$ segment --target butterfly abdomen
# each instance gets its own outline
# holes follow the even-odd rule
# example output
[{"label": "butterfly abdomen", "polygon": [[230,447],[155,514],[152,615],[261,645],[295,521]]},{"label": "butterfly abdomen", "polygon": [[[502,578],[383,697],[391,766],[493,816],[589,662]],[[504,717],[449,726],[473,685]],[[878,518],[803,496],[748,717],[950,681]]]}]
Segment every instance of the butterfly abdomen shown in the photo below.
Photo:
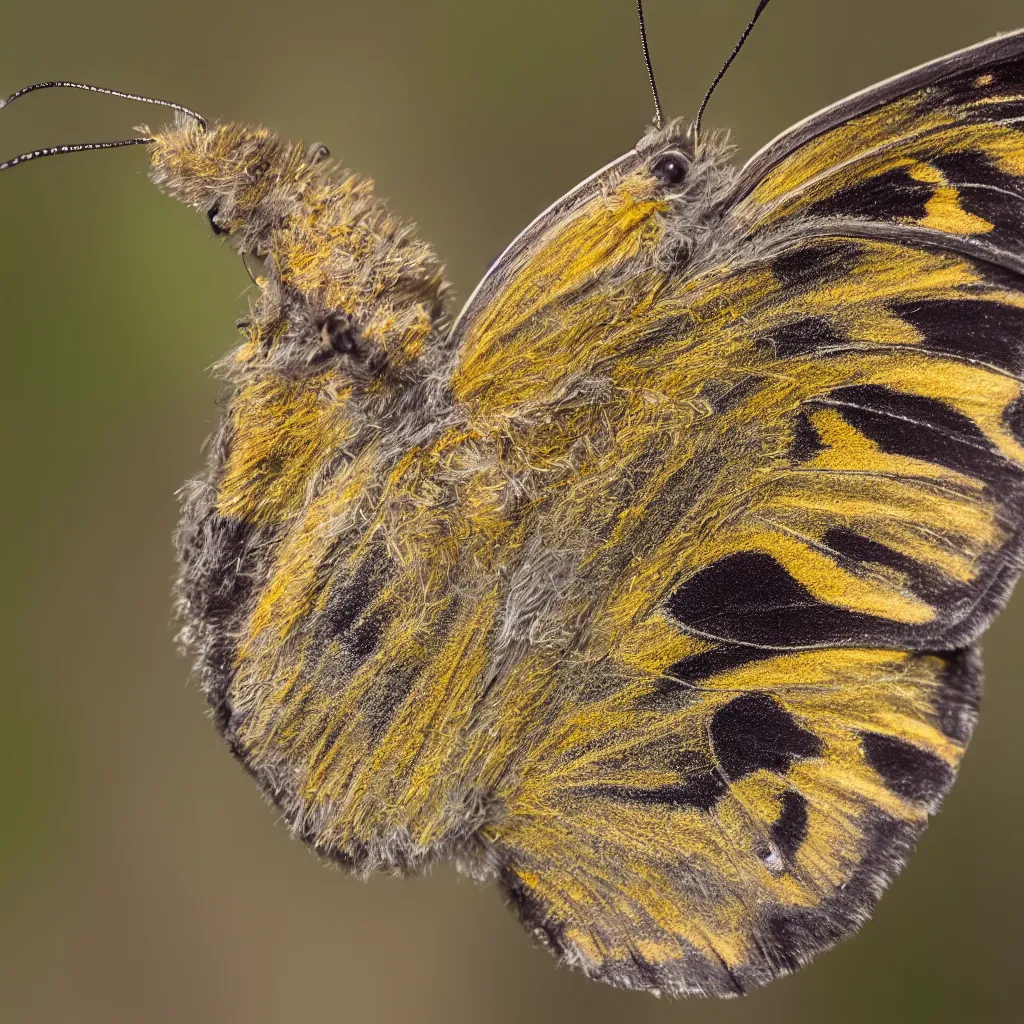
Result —
[{"label": "butterfly abdomen", "polygon": [[[186,487],[177,544],[181,569],[177,590],[183,640],[194,652],[219,725],[237,747],[240,722],[260,704],[253,690],[272,685],[262,652],[275,652],[293,642],[293,629],[319,600],[328,601],[317,571],[329,552],[353,548],[353,573],[366,572],[377,587],[387,574],[386,559],[361,552],[360,510],[371,507],[387,475],[420,427],[445,401],[432,376],[445,361],[446,282],[434,253],[372,193],[372,182],[332,171],[325,148],[286,144],[266,131],[228,124],[205,130],[184,118],[154,138],[152,178],[162,190],[205,213],[214,231],[248,259],[259,291],[242,326],[243,342],[217,366],[230,388],[225,413],[212,442],[205,473]],[[347,670],[370,655],[380,615],[371,622],[357,616],[331,642],[351,647]]]}]

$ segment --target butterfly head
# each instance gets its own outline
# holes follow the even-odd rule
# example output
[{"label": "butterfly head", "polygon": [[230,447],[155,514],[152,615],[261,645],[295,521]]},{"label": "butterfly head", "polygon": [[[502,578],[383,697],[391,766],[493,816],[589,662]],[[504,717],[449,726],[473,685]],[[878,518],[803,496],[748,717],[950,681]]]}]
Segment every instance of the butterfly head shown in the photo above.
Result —
[{"label": "butterfly head", "polygon": [[656,182],[656,187],[669,207],[669,215],[659,254],[662,266],[666,268],[690,266],[712,229],[717,229],[720,200],[729,192],[737,172],[730,160],[733,150],[726,133],[698,133],[696,126],[678,118],[661,129],[651,129],[637,144],[635,152],[643,171]]}]

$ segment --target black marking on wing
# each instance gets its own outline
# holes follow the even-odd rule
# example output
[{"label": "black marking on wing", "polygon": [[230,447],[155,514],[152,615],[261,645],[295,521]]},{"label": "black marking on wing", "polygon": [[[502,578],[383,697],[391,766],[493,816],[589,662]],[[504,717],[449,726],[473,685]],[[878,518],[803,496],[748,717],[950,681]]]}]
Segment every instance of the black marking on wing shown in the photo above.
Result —
[{"label": "black marking on wing", "polygon": [[725,671],[729,671],[771,656],[770,652],[765,652],[760,649],[728,645],[721,645],[710,650],[679,660],[665,670],[665,674],[683,683],[700,682],[712,676]]},{"label": "black marking on wing", "polygon": [[664,669],[663,674],[655,683],[655,690],[637,699],[637,710],[652,711],[677,710],[699,698],[699,684],[720,673],[730,671],[751,663],[772,657],[775,653],[757,647],[729,644],[721,644],[709,650],[681,659]]},{"label": "black marking on wing", "polygon": [[322,617],[322,627],[321,640],[326,643],[336,638],[345,639],[379,590],[379,586],[375,581],[375,561],[368,558],[359,565],[354,575],[339,586],[329,599]]},{"label": "black marking on wing", "polygon": [[770,834],[772,841],[781,854],[789,861],[793,858],[807,835],[808,823],[807,799],[794,790],[789,790],[783,795],[782,808],[779,818],[771,825]]},{"label": "black marking on wing", "polygon": [[814,646],[829,643],[841,645],[871,642],[872,637],[892,635],[895,627],[889,620],[837,607],[820,601],[769,554],[759,551],[742,551],[727,556],[698,572],[670,595],[666,605],[667,612],[680,623],[707,635],[729,641],[771,648]]},{"label": "black marking on wing", "polygon": [[800,411],[794,421],[794,434],[792,443],[788,453],[791,463],[798,464],[808,462],[827,449],[820,436],[814,427],[805,411]]},{"label": "black marking on wing", "polygon": [[394,609],[382,606],[362,619],[346,636],[346,643],[353,656],[358,662],[362,662],[378,647],[384,631],[394,615]]},{"label": "black marking on wing", "polygon": [[[908,348],[977,361],[1016,376],[1024,375],[1024,309],[996,298],[963,297],[890,303],[891,312],[922,333],[923,342]],[[816,316],[795,321],[776,328],[761,343],[770,343],[779,358],[796,358],[843,352],[868,343],[859,342],[841,333],[828,317]],[[1015,284],[1018,289],[1021,283],[1015,276]]]},{"label": "black marking on wing", "polygon": [[650,788],[602,786],[588,789],[587,794],[643,804],[666,804],[678,808],[693,807],[705,811],[709,811],[727,791],[727,784],[720,774],[711,769],[683,783]]},{"label": "black marking on wing", "polygon": [[778,701],[764,693],[744,693],[713,713],[710,732],[714,752],[727,778],[732,781],[762,769],[781,774],[786,772],[795,759],[821,756],[822,742],[812,733],[802,729]]},{"label": "black marking on wing", "polygon": [[980,653],[976,647],[970,647],[944,655],[948,662],[934,700],[938,725],[945,735],[966,746],[976,724],[983,686],[983,674]]},{"label": "black marking on wing", "polygon": [[707,812],[728,792],[728,784],[720,771],[704,755],[684,754],[676,758],[677,763],[673,766],[680,776],[679,782],[649,788],[631,786],[601,785],[587,787],[584,792],[588,795],[641,804],[663,804],[678,808],[695,808]]},{"label": "black marking on wing", "polygon": [[937,399],[894,390],[878,385],[855,385],[836,389],[820,401],[837,407],[844,418],[884,452],[924,460],[991,482],[1005,477],[1010,466],[974,421]]},{"label": "black marking on wing", "polygon": [[853,239],[824,238],[788,248],[770,261],[770,270],[785,289],[803,290],[808,288],[819,289],[824,280],[844,277],[856,267],[862,256],[862,247]]},{"label": "black marking on wing", "polygon": [[827,318],[815,316],[783,325],[773,330],[769,339],[780,358],[791,358],[812,355],[824,349],[849,345],[849,339],[839,333],[834,326]]},{"label": "black marking on wing", "polygon": [[714,805],[727,791],[727,785],[718,772],[710,769],[692,777],[684,784],[676,788],[673,801],[683,806],[689,805],[708,812]]},{"label": "black marking on wing", "polygon": [[323,651],[330,642],[340,640],[357,664],[363,661],[377,648],[384,631],[394,615],[394,610],[385,605],[369,610],[388,578],[390,562],[382,553],[370,554],[357,568],[351,577],[339,584],[328,600],[323,613],[316,621],[312,647],[313,651]]},{"label": "black marking on wing", "polygon": [[702,637],[774,652],[790,648],[867,646],[922,651],[952,649],[970,643],[1005,602],[1020,570],[1015,557],[1007,561],[1000,549],[993,574],[982,573],[974,584],[945,583],[931,567],[919,565],[909,583],[929,601],[939,614],[930,621],[917,625],[850,610],[819,600],[770,555],[753,549],[728,555],[694,574],[671,594],[664,605],[667,612],[683,627]]},{"label": "black marking on wing", "polygon": [[1016,376],[1024,373],[1024,309],[1001,301],[963,297],[963,298],[895,303],[890,306],[892,312],[919,331],[924,337],[923,346],[931,352],[969,358],[992,366]]},{"label": "black marking on wing", "polygon": [[[957,189],[959,205],[966,211],[989,222],[993,227],[985,236],[991,243],[1003,248],[1019,251],[1024,233],[1024,182],[998,169],[984,153],[977,150],[939,154],[929,158],[929,162],[939,169],[950,184]],[[1024,103],[1018,100],[1015,117],[1024,116]]]},{"label": "black marking on wing", "polygon": [[885,545],[869,539],[845,527],[834,527],[828,529],[823,536],[823,542],[826,547],[850,560],[861,563],[870,563],[892,569],[907,576],[911,585],[925,577],[931,581],[935,581],[935,574],[920,562]]},{"label": "black marking on wing", "polygon": [[1003,420],[1007,428],[1018,443],[1024,444],[1024,395],[1009,404],[1004,413]]},{"label": "black marking on wing", "polygon": [[935,195],[935,186],[915,180],[905,168],[895,168],[876,175],[811,204],[806,211],[809,216],[826,218],[845,217],[903,221],[910,222],[922,219],[927,215],[926,204]]},{"label": "black marking on wing", "polygon": [[940,800],[952,783],[954,774],[951,768],[938,756],[895,737],[871,732],[863,732],[860,737],[867,764],[881,776],[887,788],[904,800],[931,805]]},{"label": "black marking on wing", "polygon": [[709,381],[701,392],[701,398],[705,399],[715,413],[721,415],[738,406],[760,388],[764,383],[764,377],[753,374],[749,374],[740,381],[731,384],[725,384],[715,381]]}]

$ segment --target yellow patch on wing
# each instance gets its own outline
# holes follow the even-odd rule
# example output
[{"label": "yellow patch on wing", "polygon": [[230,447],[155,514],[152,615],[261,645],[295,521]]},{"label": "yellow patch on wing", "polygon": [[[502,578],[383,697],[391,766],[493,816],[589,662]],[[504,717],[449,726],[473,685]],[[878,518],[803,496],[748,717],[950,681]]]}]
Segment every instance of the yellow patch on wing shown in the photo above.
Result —
[{"label": "yellow patch on wing", "polygon": [[326,373],[300,380],[263,377],[240,388],[231,401],[232,441],[230,453],[218,484],[217,509],[220,514],[257,526],[275,525],[293,516],[303,505],[310,482],[318,468],[336,456],[356,434],[350,411],[345,407],[351,390],[332,373]]},{"label": "yellow patch on wing", "polygon": [[455,396],[486,415],[548,397],[572,374],[584,371],[606,352],[614,332],[608,329],[631,315],[632,303],[604,288],[592,292],[591,286],[624,267],[636,268],[638,255],[652,249],[662,229],[656,216],[669,210],[664,200],[656,195],[650,175],[637,175],[619,182],[610,196],[600,194],[553,228],[513,272],[490,308],[470,326],[452,382]]},{"label": "yellow patch on wing", "polygon": [[919,226],[961,235],[981,234],[992,231],[994,225],[983,218],[965,211],[962,206],[960,194],[956,187],[950,185],[941,171],[928,163],[911,163],[908,168],[908,173],[912,179],[934,186],[934,192],[925,205],[925,216],[915,221]]}]

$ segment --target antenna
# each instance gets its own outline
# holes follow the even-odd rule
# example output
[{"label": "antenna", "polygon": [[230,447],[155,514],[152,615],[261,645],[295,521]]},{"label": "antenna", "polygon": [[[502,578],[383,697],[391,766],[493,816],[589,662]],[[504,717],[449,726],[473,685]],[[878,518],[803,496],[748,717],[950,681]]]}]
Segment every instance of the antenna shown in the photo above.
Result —
[{"label": "antenna", "polygon": [[661,129],[663,122],[663,116],[659,96],[649,52],[642,0],[637,0],[637,13],[639,22],[643,54],[654,102],[655,109],[654,124],[656,128]]},{"label": "antenna", "polygon": [[[187,107],[173,102],[77,82],[61,81],[46,81],[33,84],[18,90],[5,99],[0,99],[0,110],[29,93],[48,88],[64,88],[77,89],[167,107],[192,117],[205,132],[208,123],[201,115]],[[150,143],[154,139],[145,137],[137,137],[129,139],[70,144],[47,147],[20,154],[0,164],[0,171],[7,170],[25,162],[44,157],[84,151],[110,149]]]},{"label": "antenna", "polygon": [[92,150],[111,149],[134,145],[153,143],[153,138],[141,137],[135,137],[128,139],[101,142],[69,144],[43,148],[20,154],[0,164],[0,172],[35,159],[55,155]]},{"label": "antenna", "polygon": [[754,13],[728,58],[714,79],[701,104],[694,125],[694,136],[699,135],[702,118],[706,107],[711,96],[743,46],[759,18],[771,0],[760,0]]},{"label": "antenna", "polygon": [[0,110],[29,93],[48,88],[64,88],[77,89],[167,107],[183,113],[195,119],[205,131],[207,124],[206,120],[198,113],[182,105],[173,102],[77,82],[63,81],[45,81],[30,85],[18,90],[5,99],[0,100]]}]

